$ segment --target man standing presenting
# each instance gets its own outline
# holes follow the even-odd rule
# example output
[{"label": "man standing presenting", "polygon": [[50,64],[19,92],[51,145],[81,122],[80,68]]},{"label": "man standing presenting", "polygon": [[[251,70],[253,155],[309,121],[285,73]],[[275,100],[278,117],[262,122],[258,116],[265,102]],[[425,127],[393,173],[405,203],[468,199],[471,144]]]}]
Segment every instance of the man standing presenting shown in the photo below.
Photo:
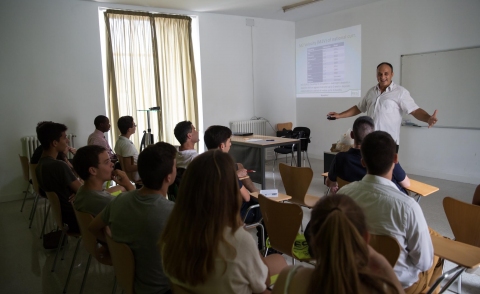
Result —
[{"label": "man standing presenting", "polygon": [[419,120],[428,123],[430,129],[437,121],[437,110],[434,111],[433,115],[430,115],[415,103],[408,90],[392,82],[393,72],[393,67],[390,63],[382,62],[377,67],[377,78],[378,84],[369,90],[360,103],[341,113],[329,112],[327,116],[337,119],[342,118],[346,118],[357,115],[365,111],[368,116],[372,117],[375,123],[375,129],[388,132],[393,138],[397,145],[397,153],[399,142],[401,121],[404,114],[410,114]]},{"label": "man standing presenting", "polygon": [[94,119],[95,131],[91,134],[90,134],[88,138],[87,145],[97,145],[105,148],[112,162],[117,162],[117,157],[113,152],[104,135],[104,133],[109,131],[111,126],[108,117],[103,115],[99,115]]}]

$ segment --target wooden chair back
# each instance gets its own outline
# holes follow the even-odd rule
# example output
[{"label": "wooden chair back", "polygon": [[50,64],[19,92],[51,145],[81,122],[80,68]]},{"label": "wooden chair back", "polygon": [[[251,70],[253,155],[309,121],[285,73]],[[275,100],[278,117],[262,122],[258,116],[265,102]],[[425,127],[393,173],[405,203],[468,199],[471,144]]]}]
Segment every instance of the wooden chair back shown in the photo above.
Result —
[{"label": "wooden chair back", "polygon": [[28,182],[30,181],[29,168],[29,161],[28,157],[19,155],[19,157],[21,164],[22,168],[22,172],[24,180]]},{"label": "wooden chair back", "polygon": [[472,203],[472,204],[476,205],[480,205],[480,186],[479,184],[476,188],[476,189],[473,196]]},{"label": "wooden chair back", "polygon": [[293,256],[292,249],[303,219],[303,212],[299,205],[288,203],[283,203],[274,201],[269,199],[260,193],[258,196],[258,200],[263,218],[269,238],[270,244],[272,248],[289,256]]},{"label": "wooden chair back", "polygon": [[134,294],[135,264],[133,253],[130,248],[127,244],[115,242],[109,234],[105,234],[106,239],[109,249],[116,277],[118,283],[127,294]]},{"label": "wooden chair back", "polygon": [[31,176],[33,188],[36,193],[39,194],[39,186],[38,179],[36,175],[36,170],[37,164],[31,164],[30,163],[29,168],[31,172]]},{"label": "wooden chair back", "polygon": [[350,183],[351,182],[346,181],[341,178],[337,176],[337,181],[338,187],[339,189],[346,185]]},{"label": "wooden chair back", "polygon": [[308,167],[296,167],[287,165],[283,163],[279,163],[279,169],[282,181],[285,188],[286,194],[292,197],[292,201],[300,204],[304,206],[311,207],[305,203],[305,197],[306,195],[313,177],[313,170]]},{"label": "wooden chair back", "polygon": [[400,253],[400,246],[397,240],[393,237],[385,235],[377,235],[371,234],[370,242],[369,243],[372,248],[379,253],[384,256],[392,267],[394,267],[399,257]]},{"label": "wooden chair back", "polygon": [[120,162],[120,165],[122,169],[127,175],[130,180],[131,181],[135,182],[136,180],[135,178],[137,177],[135,172],[127,172],[125,169],[125,160],[130,160],[132,161],[131,164],[133,164],[133,158],[134,157],[129,157],[125,158],[117,154],[118,161]]},{"label": "wooden chair back", "polygon": [[277,126],[277,131],[282,131],[284,129],[288,130],[292,130],[293,126],[293,123],[291,122],[287,122],[285,123],[278,123]]},{"label": "wooden chair back", "polygon": [[88,227],[93,220],[93,216],[88,213],[78,211],[74,208],[75,215],[79,226],[82,237],[83,244],[87,252],[94,257],[98,261],[103,264],[112,265],[112,261],[108,258],[100,257],[99,253],[97,250],[97,240],[95,236],[89,231]]},{"label": "wooden chair back", "polygon": [[477,226],[480,222],[480,206],[475,205],[458,200],[451,197],[445,197],[443,200],[443,207],[456,241],[479,247],[480,247],[480,231]]},{"label": "wooden chair back", "polygon": [[53,213],[54,219],[57,225],[61,230],[65,230],[64,224],[62,219],[61,208],[60,202],[58,196],[55,192],[46,192],[46,194],[50,204],[50,208]]}]

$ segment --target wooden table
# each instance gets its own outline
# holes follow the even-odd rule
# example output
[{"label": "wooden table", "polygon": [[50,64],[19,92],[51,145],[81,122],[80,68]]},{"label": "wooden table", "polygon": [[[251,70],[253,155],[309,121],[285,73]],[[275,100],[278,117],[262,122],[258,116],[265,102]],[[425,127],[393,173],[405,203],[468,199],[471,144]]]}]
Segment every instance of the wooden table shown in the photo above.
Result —
[{"label": "wooden table", "polygon": [[433,291],[443,280],[451,275],[453,275],[438,293],[442,293],[447,290],[450,285],[462,274],[465,269],[475,268],[480,266],[480,247],[470,245],[460,242],[438,236],[431,236],[435,255],[457,264],[458,266],[444,273],[437,280],[427,293],[433,293]]},{"label": "wooden table", "polygon": [[421,198],[421,197],[425,197],[439,190],[439,188],[437,187],[426,184],[412,179],[410,179],[410,185],[408,188],[404,188],[408,191],[414,193],[413,197],[417,197],[417,202],[419,202]]},{"label": "wooden table", "polygon": [[[284,145],[300,144],[300,139],[285,138],[268,136],[254,135],[250,136],[232,136],[231,139],[232,144],[230,154],[234,157],[236,161],[243,164],[248,169],[252,168],[244,161],[245,157],[242,153],[242,148],[257,148],[260,152],[260,165],[256,169],[256,173],[249,175],[253,182],[256,182],[261,184],[262,189],[266,189],[265,170],[265,149],[267,148],[276,147]],[[301,166],[301,148],[297,148],[297,166]]]}]

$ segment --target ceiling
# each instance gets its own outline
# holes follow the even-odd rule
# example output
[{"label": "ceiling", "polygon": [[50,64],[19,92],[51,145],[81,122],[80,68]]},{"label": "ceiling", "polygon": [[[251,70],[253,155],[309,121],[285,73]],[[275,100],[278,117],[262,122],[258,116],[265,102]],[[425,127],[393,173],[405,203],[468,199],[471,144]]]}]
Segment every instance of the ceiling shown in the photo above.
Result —
[{"label": "ceiling", "polygon": [[382,0],[323,0],[291,10],[284,13],[281,7],[303,1],[301,0],[89,0],[95,2],[121,4],[149,7],[155,7],[179,10],[233,15],[290,21],[297,21],[322,15],[363,5]]}]

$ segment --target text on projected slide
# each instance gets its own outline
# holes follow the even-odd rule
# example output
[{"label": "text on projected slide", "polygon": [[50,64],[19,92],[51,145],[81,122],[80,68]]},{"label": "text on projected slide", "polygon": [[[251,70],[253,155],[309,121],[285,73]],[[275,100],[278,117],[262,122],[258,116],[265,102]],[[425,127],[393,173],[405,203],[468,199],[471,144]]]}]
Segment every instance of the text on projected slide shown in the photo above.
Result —
[{"label": "text on projected slide", "polygon": [[313,36],[297,39],[296,58],[296,78],[297,82],[296,89],[298,98],[335,97],[360,97],[361,91],[360,87],[361,79],[361,28],[359,24],[358,26],[338,30]]}]

